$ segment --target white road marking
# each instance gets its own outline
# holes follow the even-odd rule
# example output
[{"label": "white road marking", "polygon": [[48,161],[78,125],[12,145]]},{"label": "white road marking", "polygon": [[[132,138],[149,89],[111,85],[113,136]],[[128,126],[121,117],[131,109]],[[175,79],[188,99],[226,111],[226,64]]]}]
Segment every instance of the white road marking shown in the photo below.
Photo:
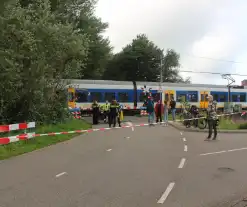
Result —
[{"label": "white road marking", "polygon": [[63,172],[61,173],[56,175],[57,178],[63,175],[67,174],[67,172]]},{"label": "white road marking", "polygon": [[188,150],[188,149],[187,145],[184,145],[184,151],[187,152]]},{"label": "white road marking", "polygon": [[134,127],[132,127],[132,131],[134,131]]},{"label": "white road marking", "polygon": [[109,151],[107,152],[112,151],[112,149],[108,149],[105,151]]},{"label": "white road marking", "polygon": [[180,131],[181,137],[183,135],[182,131],[181,133]]},{"label": "white road marking", "polygon": [[173,182],[169,184],[166,190],[162,195],[160,199],[159,199],[157,203],[159,204],[163,204],[172,190],[174,188],[175,184],[174,182]]},{"label": "white road marking", "polygon": [[185,158],[182,158],[178,167],[179,168],[183,168],[184,165],[186,160]]},{"label": "white road marking", "polygon": [[247,150],[247,148],[238,148],[240,149],[236,149],[228,150],[228,152],[232,152],[236,151]]},{"label": "white road marking", "polygon": [[215,152],[208,153],[200,154],[200,156],[210,155],[223,153],[230,152],[239,151],[243,150],[247,150],[247,148],[237,148],[239,149],[226,150]]},{"label": "white road marking", "polygon": [[126,139],[130,139],[130,137],[126,137]]},{"label": "white road marking", "polygon": [[186,142],[186,138],[183,138],[183,141]]}]

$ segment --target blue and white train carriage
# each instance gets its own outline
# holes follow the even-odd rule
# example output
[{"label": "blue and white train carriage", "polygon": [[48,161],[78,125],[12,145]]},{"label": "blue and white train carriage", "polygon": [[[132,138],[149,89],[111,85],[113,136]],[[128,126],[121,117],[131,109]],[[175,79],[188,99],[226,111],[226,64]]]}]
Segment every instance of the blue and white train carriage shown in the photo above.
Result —
[{"label": "blue and white train carriage", "polygon": [[[114,99],[118,100],[123,105],[126,110],[140,109],[141,108],[146,97],[142,90],[146,85],[146,89],[151,91],[155,101],[160,100],[160,94],[162,94],[162,101],[166,100],[170,101],[172,97],[177,101],[177,108],[181,108],[180,101],[182,97],[191,104],[196,105],[200,108],[207,108],[208,104],[206,96],[207,97],[210,93],[218,103],[217,106],[223,109],[224,103],[228,101],[228,90],[225,85],[195,84],[173,83],[162,83],[161,90],[160,89],[160,84],[156,82],[133,82],[121,81],[99,80],[82,80],[72,79],[74,80],[69,80],[70,84],[68,87],[69,97],[68,105],[71,107],[80,107],[83,109],[90,109],[93,100],[97,100],[101,104],[105,103],[106,100],[110,101]],[[237,87],[231,88],[230,97],[231,102],[237,104],[241,104],[243,109],[247,108],[247,101],[246,97],[247,89],[241,86]]]}]

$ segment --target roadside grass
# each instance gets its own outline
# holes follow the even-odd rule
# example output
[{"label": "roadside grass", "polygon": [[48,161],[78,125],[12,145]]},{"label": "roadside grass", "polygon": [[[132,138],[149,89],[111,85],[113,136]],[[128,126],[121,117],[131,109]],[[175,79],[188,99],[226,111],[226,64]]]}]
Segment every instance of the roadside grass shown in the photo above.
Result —
[{"label": "roadside grass", "polygon": [[[71,134],[59,135],[51,136],[35,137],[31,139],[21,141],[0,146],[0,160],[6,159],[15,156],[30,152],[39,149],[61,142],[68,140],[76,136],[78,136],[78,134],[74,133],[76,134]],[[37,126],[35,132],[37,134],[47,133],[54,132],[70,131],[77,130],[81,130],[91,128],[91,124],[90,124],[83,120],[73,119],[71,119],[64,123],[59,124],[55,125],[49,125]],[[0,135],[2,138],[3,136],[0,133]]]},{"label": "roadside grass", "polygon": [[235,130],[239,129],[240,124],[237,124],[233,122],[233,121],[228,118],[226,118],[222,117],[221,119],[220,117],[219,128],[220,129],[231,130]]}]

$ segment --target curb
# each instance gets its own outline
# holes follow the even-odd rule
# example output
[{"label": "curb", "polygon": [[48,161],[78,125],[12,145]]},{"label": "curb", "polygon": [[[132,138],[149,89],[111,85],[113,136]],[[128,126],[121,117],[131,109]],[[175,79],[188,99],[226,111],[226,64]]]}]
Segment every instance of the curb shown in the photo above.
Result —
[{"label": "curb", "polygon": [[[191,128],[187,128],[181,125],[177,124],[173,122],[169,122],[171,126],[177,129],[182,131],[193,132],[208,133],[208,130],[203,129],[199,129],[195,128],[196,129]],[[218,132],[222,133],[235,134],[242,134],[240,133],[244,134],[247,133],[247,130],[220,130],[219,128]]]}]

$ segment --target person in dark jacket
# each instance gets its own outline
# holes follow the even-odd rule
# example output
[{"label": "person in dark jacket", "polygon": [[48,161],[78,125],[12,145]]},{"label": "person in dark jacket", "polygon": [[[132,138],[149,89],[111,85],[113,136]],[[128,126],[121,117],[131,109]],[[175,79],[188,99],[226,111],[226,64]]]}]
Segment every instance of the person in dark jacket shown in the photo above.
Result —
[{"label": "person in dark jacket", "polygon": [[149,97],[147,104],[148,121],[149,125],[151,126],[155,125],[153,124],[154,120],[154,103],[151,97]]},{"label": "person in dark jacket", "polygon": [[161,101],[158,101],[156,105],[155,106],[156,121],[157,124],[160,120],[160,124],[162,122],[162,118],[164,111],[164,107]]},{"label": "person in dark jacket", "polygon": [[117,100],[113,100],[111,104],[110,105],[110,106],[109,119],[110,117],[109,122],[109,126],[110,128],[113,123],[113,127],[116,127],[116,120],[118,113],[118,109],[119,107],[116,101]]},{"label": "person in dark jacket", "polygon": [[170,102],[170,105],[172,116],[173,121],[175,121],[176,111],[176,102],[173,97]]},{"label": "person in dark jacket", "polygon": [[217,126],[218,118],[216,110],[217,112],[217,102],[215,101],[213,101],[213,97],[214,96],[210,95],[208,97],[208,104],[207,113],[208,117],[207,115],[209,129],[208,134],[208,138],[207,136],[206,141],[211,139],[212,134],[213,129],[214,131],[214,136],[212,140],[216,140],[217,134]]},{"label": "person in dark jacket", "polygon": [[118,105],[117,112],[117,119],[119,127],[121,127],[121,122],[120,118],[122,109],[121,104],[120,106],[119,102],[117,102],[117,107]]},{"label": "person in dark jacket", "polygon": [[95,100],[92,105],[93,120],[93,124],[98,124],[99,114],[100,110],[98,109],[100,108],[99,105],[96,100]]}]

